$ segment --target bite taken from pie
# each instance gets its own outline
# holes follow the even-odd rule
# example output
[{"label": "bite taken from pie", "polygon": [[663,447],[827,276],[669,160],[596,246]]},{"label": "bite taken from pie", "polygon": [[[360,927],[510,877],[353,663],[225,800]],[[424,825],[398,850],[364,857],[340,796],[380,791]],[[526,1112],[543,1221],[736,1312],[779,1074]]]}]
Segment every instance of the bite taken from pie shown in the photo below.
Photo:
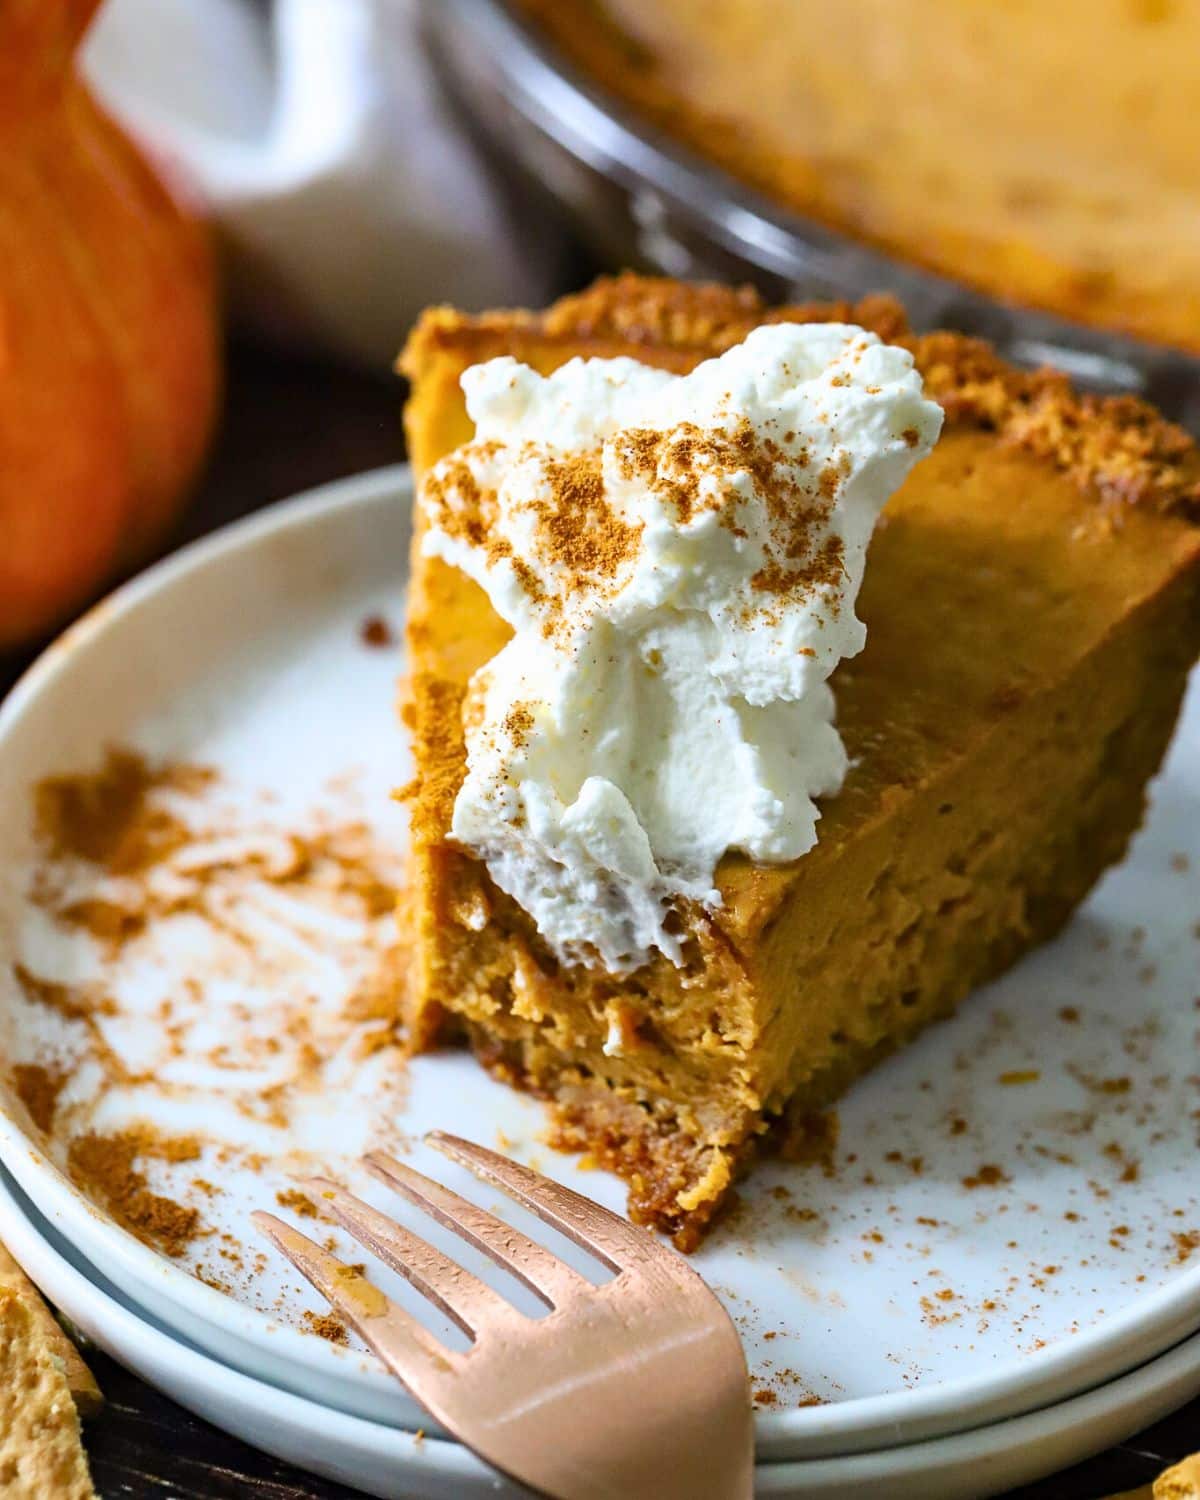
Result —
[{"label": "bite taken from pie", "polygon": [[854,1079],[1060,928],[1137,829],[1200,644],[1200,455],[1186,435],[1139,402],[1078,396],[1060,375],[1022,373],[958,334],[911,335],[895,302],[767,308],[750,292],[622,276],[538,313],[427,313],[402,358],[412,384],[407,428],[418,481],[405,712],[414,743],[412,875],[403,910],[414,952],[407,1021],[418,1048],[461,1034],[492,1072],[551,1101],[559,1143],[587,1151],[628,1181],[630,1214],[693,1247],[754,1153],[802,1136]]}]

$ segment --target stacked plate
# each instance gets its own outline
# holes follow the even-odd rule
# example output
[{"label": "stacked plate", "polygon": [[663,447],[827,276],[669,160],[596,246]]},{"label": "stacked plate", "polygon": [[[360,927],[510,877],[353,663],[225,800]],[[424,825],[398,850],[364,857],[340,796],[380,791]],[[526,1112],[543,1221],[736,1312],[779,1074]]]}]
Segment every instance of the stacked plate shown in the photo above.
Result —
[{"label": "stacked plate", "polygon": [[[379,1142],[423,1165],[422,1131],[439,1125],[496,1144],[617,1207],[619,1185],[541,1147],[541,1108],[490,1082],[466,1057],[447,1052],[404,1063],[384,1039],[370,1003],[392,954],[384,891],[404,847],[404,817],[387,792],[405,778],[406,749],[393,715],[411,488],[407,470],[391,470],[305,496],[181,553],[120,592],[52,648],[0,711],[0,823],[13,838],[0,883],[0,1052],[15,1065],[0,1093],[0,1235],[64,1309],[107,1350],[201,1415],[274,1453],[379,1495],[496,1495],[505,1482],[437,1431],[365,1351],[337,1338],[318,1300],[255,1242],[248,1212],[269,1205],[360,1260],[313,1212],[295,1179],[325,1168],[415,1227],[419,1221],[357,1172],[358,1154]],[[1200,693],[1194,691],[1144,833],[1065,933],[853,1092],[824,1165],[764,1164],[696,1260],[742,1330],[755,1382],[762,1494],[847,1496],[886,1479],[890,1496],[994,1494],[1115,1443],[1200,1391],[1200,1187],[1194,1169],[1196,977],[1200,948],[1194,869],[1200,868]],[[78,842],[53,821],[77,775],[125,775],[128,826]],[[519,1212],[433,1156],[428,1167],[519,1223]],[[499,1275],[425,1222],[420,1228],[487,1278]],[[420,1306],[400,1278],[379,1269],[379,1284],[415,1310]],[[120,840],[140,830],[160,843],[140,862]],[[98,911],[133,913],[122,925],[86,919]]]}]

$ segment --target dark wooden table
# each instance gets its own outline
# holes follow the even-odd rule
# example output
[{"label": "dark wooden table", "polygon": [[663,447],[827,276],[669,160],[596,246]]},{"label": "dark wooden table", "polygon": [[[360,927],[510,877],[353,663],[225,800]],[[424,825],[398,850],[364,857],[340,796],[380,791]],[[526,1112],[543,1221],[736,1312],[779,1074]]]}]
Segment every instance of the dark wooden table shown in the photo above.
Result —
[{"label": "dark wooden table", "polygon": [[[221,440],[200,494],[175,539],[183,542],[265,504],[321,482],[399,460],[404,456],[399,416],[402,393],[400,384],[244,347],[233,354]],[[106,1358],[98,1355],[93,1362],[109,1402],[105,1413],[89,1427],[87,1439],[98,1490],[108,1500],[341,1500],[355,1492],[281,1464],[197,1419]],[[1096,1459],[1013,1495],[1008,1500],[1090,1500],[1146,1483],[1164,1467],[1200,1447],[1200,1404],[1198,1400],[1162,1423]],[[7,690],[28,659],[0,658],[0,694]]]}]

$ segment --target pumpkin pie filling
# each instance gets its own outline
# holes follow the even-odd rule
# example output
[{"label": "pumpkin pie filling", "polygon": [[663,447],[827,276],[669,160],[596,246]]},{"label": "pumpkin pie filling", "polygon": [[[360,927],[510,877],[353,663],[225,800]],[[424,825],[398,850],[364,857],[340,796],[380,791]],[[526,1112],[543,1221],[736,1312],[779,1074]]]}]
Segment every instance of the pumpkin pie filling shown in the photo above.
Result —
[{"label": "pumpkin pie filling", "polygon": [[472,436],[458,381],[466,368],[503,353],[547,373],[576,355],[625,356],[678,373],[740,342],[763,322],[851,321],[907,347],[947,420],[942,439],[888,503],[874,535],[858,602],[868,644],[834,671],[838,726],[852,762],[841,792],[822,801],[818,843],[791,863],[766,864],[728,853],[718,866],[719,907],[688,906],[680,919],[681,962],[657,953],[629,973],[560,961],[527,913],[449,833],[466,763],[462,704],[469,679],[503,647],[510,634],[480,587],[416,543],[409,623],[410,671],[405,710],[414,737],[413,872],[406,910],[415,950],[408,1019],[416,1046],[459,1030],[491,1070],[552,1100],[562,1144],[587,1149],[629,1181],[631,1214],[694,1245],[741,1168],[762,1146],[803,1140],[821,1110],[860,1074],[1060,927],[1140,824],[1146,783],[1162,759],[1200,637],[1200,460],[1188,438],[1139,403],[1077,397],[1060,376],[1020,374],[959,335],[910,336],[896,304],[768,309],[747,293],[625,276],[539,314],[426,314],[403,359],[414,385],[407,423],[418,477]]}]

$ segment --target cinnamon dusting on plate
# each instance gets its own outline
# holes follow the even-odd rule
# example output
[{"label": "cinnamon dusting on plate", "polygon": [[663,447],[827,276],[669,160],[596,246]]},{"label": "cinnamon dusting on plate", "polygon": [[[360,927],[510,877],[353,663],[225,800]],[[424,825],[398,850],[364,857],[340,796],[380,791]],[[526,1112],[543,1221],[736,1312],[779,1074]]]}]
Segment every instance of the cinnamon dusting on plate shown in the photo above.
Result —
[{"label": "cinnamon dusting on plate", "polygon": [[153,1159],[175,1164],[199,1160],[202,1145],[196,1136],[166,1137],[147,1124],[138,1124],[112,1134],[89,1132],[72,1140],[68,1154],[68,1172],[77,1187],[106,1206],[116,1222],[156,1249],[173,1258],[180,1257],[202,1228],[199,1211],[151,1190],[145,1173],[137,1164]]},{"label": "cinnamon dusting on plate", "polygon": [[996,1187],[1006,1184],[1010,1181],[1009,1175],[998,1165],[988,1163],[980,1166],[975,1173],[962,1178],[962,1186],[969,1190],[973,1190],[982,1187]]},{"label": "cinnamon dusting on plate", "polygon": [[37,837],[52,859],[72,857],[105,867],[113,873],[136,873],[161,860],[188,841],[188,827],[152,794],[169,789],[194,794],[215,779],[211,768],[180,763],[153,767],[139,752],[109,746],[102,766],[94,772],[45,778],[34,790]]},{"label": "cinnamon dusting on plate", "polygon": [[316,1218],[319,1210],[308,1196],[300,1190],[292,1188],[278,1191],[275,1196],[277,1204],[303,1218]]},{"label": "cinnamon dusting on plate", "polygon": [[115,902],[98,898],[82,898],[65,904],[57,913],[59,919],[67,925],[87,932],[111,954],[117,953],[129,942],[134,940],[144,932],[148,915],[143,911],[129,909]]},{"label": "cinnamon dusting on plate", "polygon": [[1193,1230],[1182,1232],[1176,1232],[1171,1235],[1175,1248],[1175,1260],[1180,1264],[1187,1262],[1196,1251],[1200,1250],[1200,1231]]},{"label": "cinnamon dusting on plate", "polygon": [[59,1065],[47,1065],[32,1063],[17,1063],[10,1068],[10,1081],[14,1091],[25,1107],[37,1129],[44,1133],[49,1131],[53,1122],[59,1096],[68,1080],[67,1070]]},{"label": "cinnamon dusting on plate", "polygon": [[68,1020],[88,1021],[99,1015],[112,1016],[117,1015],[117,1006],[112,997],[91,984],[70,984],[37,975],[20,963],[14,963],[12,971],[26,999],[44,1006]]},{"label": "cinnamon dusting on plate", "polygon": [[302,1316],[304,1325],[307,1330],[332,1343],[346,1346],[349,1342],[346,1327],[335,1313],[316,1314],[310,1310],[305,1310]]},{"label": "cinnamon dusting on plate", "polygon": [[[17,1058],[7,1070],[7,1081],[79,1189],[139,1239],[223,1291],[244,1291],[266,1264],[221,1224],[221,1189],[208,1174],[176,1170],[211,1150],[213,1163],[264,1176],[264,1194],[273,1191],[272,1174],[298,1170],[291,1134],[297,1109],[328,1092],[347,1066],[389,1048],[396,1061],[375,1066],[369,1112],[397,1111],[405,1080],[396,1024],[406,962],[395,920],[398,851],[383,846],[365,819],[345,814],[356,805],[353,775],[328,784],[328,799],[281,827],[272,794],[228,786],[208,767],[152,761],[137,751],[113,747],[98,770],[44,780],[33,792],[33,827],[40,853],[27,896],[64,934],[80,961],[18,962],[12,972],[25,1003],[49,1010],[66,1026],[61,1056]],[[273,1150],[254,1150],[186,1130],[153,1125],[143,1114],[148,1099],[177,1100],[183,1110],[206,1095],[279,1135]],[[304,1193],[283,1189],[279,1200],[303,1215],[315,1211]],[[101,1100],[127,1113],[115,1127],[96,1113]],[[59,1095],[77,1073],[85,1082],[64,1108]]]},{"label": "cinnamon dusting on plate", "polygon": [[382,615],[374,614],[366,617],[361,624],[359,634],[364,646],[380,649],[385,649],[395,644],[396,636],[389,622]]}]

